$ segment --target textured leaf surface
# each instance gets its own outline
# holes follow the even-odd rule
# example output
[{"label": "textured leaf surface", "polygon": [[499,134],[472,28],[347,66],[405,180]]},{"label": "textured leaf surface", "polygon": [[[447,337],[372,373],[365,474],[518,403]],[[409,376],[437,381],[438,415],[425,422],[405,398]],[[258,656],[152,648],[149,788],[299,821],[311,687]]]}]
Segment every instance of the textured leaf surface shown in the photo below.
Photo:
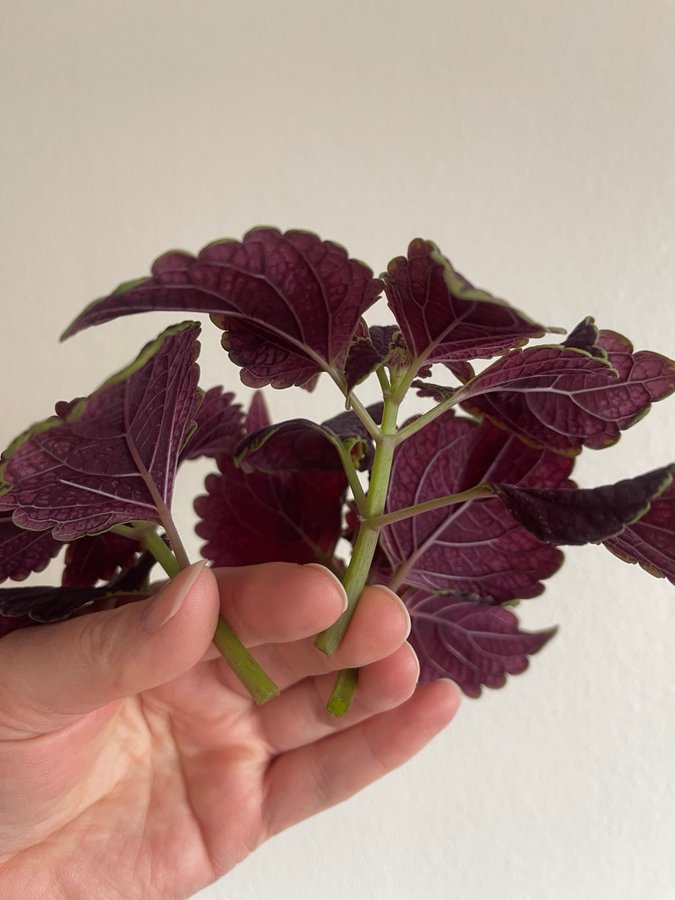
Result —
[{"label": "textured leaf surface", "polygon": [[222,387],[215,387],[206,392],[195,416],[196,428],[181,453],[181,460],[196,459],[203,456],[214,457],[222,453],[231,453],[240,439],[243,416],[241,405],[234,401],[234,393],[224,392]]},{"label": "textured leaf surface", "polygon": [[142,545],[137,541],[109,531],[99,535],[84,537],[67,545],[64,570],[62,576],[62,586],[67,587],[93,587],[100,581],[109,581],[133,566],[142,550]]},{"label": "textured leaf surface", "polygon": [[[272,473],[284,471],[297,471],[342,470],[342,463],[337,448],[340,444],[350,453],[356,467],[367,467],[372,457],[373,449],[372,440],[359,419],[351,410],[319,424],[303,419],[297,419],[269,426],[249,435],[238,445],[235,456],[237,464],[246,472],[260,471]],[[376,420],[381,416],[382,404],[378,404],[368,409]]]},{"label": "textured leaf surface", "polygon": [[600,346],[607,350],[608,362],[571,347],[545,346],[514,351],[494,363],[457,392],[457,399],[473,412],[488,416],[527,440],[562,453],[577,454],[583,446],[598,449],[616,443],[622,431],[646,414],[652,402],[663,398],[675,389],[675,363],[659,354],[643,351],[633,354],[631,344],[619,334],[600,331]]},{"label": "textured leaf surface", "polygon": [[479,697],[482,687],[499,688],[505,684],[507,676],[521,673],[527,669],[530,656],[539,651],[555,633],[555,628],[537,632],[520,631],[517,617],[511,610],[485,602],[475,595],[440,595],[418,590],[406,595],[405,600],[411,615],[412,625],[410,641],[420,660],[420,683],[426,683],[442,677],[452,678],[468,697]]},{"label": "textured leaf surface", "polygon": [[127,314],[155,310],[174,310],[209,313],[226,332],[223,341],[232,361],[242,368],[241,379],[251,387],[309,385],[317,374],[326,369],[343,371],[348,349],[363,312],[375,301],[382,287],[367,266],[350,258],[343,247],[303,231],[289,231],[284,234],[273,228],[257,228],[248,232],[242,241],[224,240],[207,245],[196,257],[184,252],[172,251],[155,261],[150,278],[120,286],[114,293],[90,305],[70,327],[64,336]]},{"label": "textured leaf surface", "polygon": [[[540,581],[555,573],[562,561],[562,552],[540,540],[515,522],[499,499],[490,498],[437,509],[384,527],[381,541],[395,571],[395,583],[414,585],[438,591],[471,592],[500,601],[537,596],[544,589]],[[524,486],[552,488],[571,485],[568,479],[573,460],[545,450],[528,447],[516,437],[486,422],[479,425],[473,420],[457,416],[450,409],[406,441],[396,451],[387,508],[388,512],[468,489],[484,481],[502,481]]]},{"label": "textured leaf surface", "polygon": [[675,481],[651,504],[648,512],[635,522],[627,526],[619,535],[603,542],[605,546],[618,557],[629,563],[637,563],[648,572],[658,577],[665,577],[675,585]]},{"label": "textured leaf surface", "polygon": [[144,349],[132,365],[108,381],[87,400],[74,406],[63,419],[57,416],[38,425],[15,442],[4,455],[1,475],[8,488],[0,498],[0,509],[13,510],[14,524],[34,530],[51,530],[54,537],[67,542],[132,520],[159,521],[158,504],[170,505],[178,457],[198,404],[197,384],[198,324],[187,323],[170,328]]},{"label": "textured leaf surface", "polygon": [[11,512],[0,512],[0,582],[10,579],[20,581],[27,577],[30,573],[42,571],[57,554],[63,546],[62,542],[56,541],[49,533],[24,530],[13,523]]},{"label": "textured leaf surface", "polygon": [[260,472],[246,473],[236,466],[230,457],[223,456],[218,460],[219,473],[207,476],[205,484],[207,493],[195,500],[195,510],[200,518],[195,532],[206,541],[200,553],[218,566],[245,565],[273,561],[285,561],[303,563],[316,561],[325,562],[331,558],[341,530],[341,512],[347,484],[343,471],[306,471],[269,474]]},{"label": "textured leaf surface", "polygon": [[419,363],[461,363],[474,358],[488,358],[507,349],[522,345],[531,338],[543,336],[547,329],[530,319],[505,301],[475,287],[455,270],[432,242],[417,238],[410,243],[407,257],[399,257],[391,261],[383,278],[388,302],[400,326],[411,354]]},{"label": "textured leaf surface", "polygon": [[515,520],[542,540],[557,544],[577,545],[603,541],[621,533],[626,525],[639,519],[649,510],[651,502],[671,484],[675,466],[663,468],[612,484],[590,489],[543,490],[504,484],[492,484],[493,489],[502,500]]}]

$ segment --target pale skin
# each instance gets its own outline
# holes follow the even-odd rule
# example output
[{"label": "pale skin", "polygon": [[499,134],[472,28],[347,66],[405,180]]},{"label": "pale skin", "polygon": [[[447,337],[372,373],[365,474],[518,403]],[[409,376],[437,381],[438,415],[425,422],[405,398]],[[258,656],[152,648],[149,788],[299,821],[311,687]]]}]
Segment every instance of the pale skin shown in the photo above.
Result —
[{"label": "pale skin", "polygon": [[[445,680],[416,689],[418,665],[407,639],[410,621],[401,603],[387,589],[367,587],[340,649],[328,660],[313,646],[312,636],[336,620],[345,599],[338,581],[322,567],[274,563],[235,569],[188,568],[151,600],[13,633],[0,640],[0,896],[7,899],[165,900],[185,898],[222,876],[270,836],[350,796],[413,756],[452,719],[460,701],[455,687]],[[257,708],[210,644],[219,610],[282,689],[282,695]],[[336,669],[362,666],[356,700],[344,719],[330,718],[324,710]]]}]

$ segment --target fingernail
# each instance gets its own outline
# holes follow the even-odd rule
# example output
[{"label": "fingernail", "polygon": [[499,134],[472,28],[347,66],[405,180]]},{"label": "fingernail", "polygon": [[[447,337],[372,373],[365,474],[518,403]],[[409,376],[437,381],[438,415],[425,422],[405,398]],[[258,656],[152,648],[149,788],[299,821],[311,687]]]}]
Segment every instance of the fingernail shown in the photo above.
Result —
[{"label": "fingernail", "polygon": [[407,632],[404,639],[407,639],[410,634],[412,625],[409,611],[405,604],[396,593],[385,585],[377,584],[372,586],[374,587],[387,592],[398,604],[404,613],[407,621]]},{"label": "fingernail", "polygon": [[416,685],[419,681],[421,670],[420,662],[416,652],[412,646],[408,643],[404,644],[409,648],[410,653],[413,658],[416,665],[417,672],[415,680]]},{"label": "fingernail", "polygon": [[144,633],[153,634],[157,632],[179,612],[190,590],[206,565],[206,560],[200,560],[190,566],[181,573],[182,579],[180,586],[177,590],[173,582],[171,582],[162,588],[158,594],[146,603],[140,619],[140,628]]},{"label": "fingernail", "polygon": [[343,585],[339,578],[328,568],[318,563],[309,563],[304,565],[307,567],[312,567],[320,570],[331,578],[337,587],[341,595],[343,603],[342,613],[348,608],[348,598]]}]

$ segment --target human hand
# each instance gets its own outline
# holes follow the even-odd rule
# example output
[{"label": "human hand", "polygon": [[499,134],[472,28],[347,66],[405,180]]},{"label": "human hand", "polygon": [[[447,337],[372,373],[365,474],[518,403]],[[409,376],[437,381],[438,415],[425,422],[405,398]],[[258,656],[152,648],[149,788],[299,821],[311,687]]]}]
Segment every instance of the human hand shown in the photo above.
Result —
[{"label": "human hand", "polygon": [[[271,564],[213,571],[197,563],[178,575],[151,600],[79,617],[58,624],[15,631],[0,641],[0,895],[4,898],[125,898],[185,898],[220,877],[270,836],[346,798],[410,758],[451,720],[459,704],[458,692],[442,680],[414,691],[419,666],[406,640],[410,623],[404,607],[387,589],[366,588],[340,649],[329,660],[313,647],[312,636],[335,621],[345,605],[340,583],[323,567]],[[211,643],[219,610],[284,692],[264,707],[256,707]],[[344,719],[329,718],[324,708],[337,669],[361,666],[357,699]]]}]

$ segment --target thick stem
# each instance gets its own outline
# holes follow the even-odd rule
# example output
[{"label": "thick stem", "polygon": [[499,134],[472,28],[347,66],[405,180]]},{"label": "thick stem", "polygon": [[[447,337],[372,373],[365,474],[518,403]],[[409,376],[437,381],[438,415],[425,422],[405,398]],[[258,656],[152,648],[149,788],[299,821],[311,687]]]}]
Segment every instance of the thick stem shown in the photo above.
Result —
[{"label": "thick stem", "polygon": [[326,708],[330,714],[337,717],[343,716],[348,711],[357,686],[358,678],[358,669],[354,668],[348,668],[339,672]]},{"label": "thick stem", "polygon": [[[214,637],[214,644],[257,704],[263,704],[279,693],[279,689],[259,665],[241,642],[223,617],[219,616]],[[178,559],[150,523],[139,523],[134,527],[120,526],[112,529],[127,536],[133,536],[142,541],[171,579],[190,564],[180,539],[177,544],[182,550],[183,561]],[[170,515],[168,519],[176,530]]]},{"label": "thick stem", "polygon": [[[399,403],[391,398],[385,398],[381,430],[376,440],[376,446],[366,506],[366,517],[359,529],[351,560],[343,581],[348,599],[348,608],[334,625],[320,634],[315,641],[316,646],[329,655],[337,649],[351,620],[361,593],[366,584],[379,538],[380,527],[372,525],[371,521],[384,513],[396,442],[396,425]],[[343,715],[349,707],[357,683],[354,677],[339,672],[334,690],[328,705],[329,711],[336,715]]]},{"label": "thick stem", "polygon": [[243,646],[231,628],[223,618],[219,617],[214,638],[214,644],[258,705],[262,705],[279,694],[279,689]]},{"label": "thick stem", "polygon": [[142,532],[142,539],[145,544],[146,548],[155,558],[159,564],[171,579],[182,570],[176,558],[169,547],[156,531],[153,527],[145,527]]}]

